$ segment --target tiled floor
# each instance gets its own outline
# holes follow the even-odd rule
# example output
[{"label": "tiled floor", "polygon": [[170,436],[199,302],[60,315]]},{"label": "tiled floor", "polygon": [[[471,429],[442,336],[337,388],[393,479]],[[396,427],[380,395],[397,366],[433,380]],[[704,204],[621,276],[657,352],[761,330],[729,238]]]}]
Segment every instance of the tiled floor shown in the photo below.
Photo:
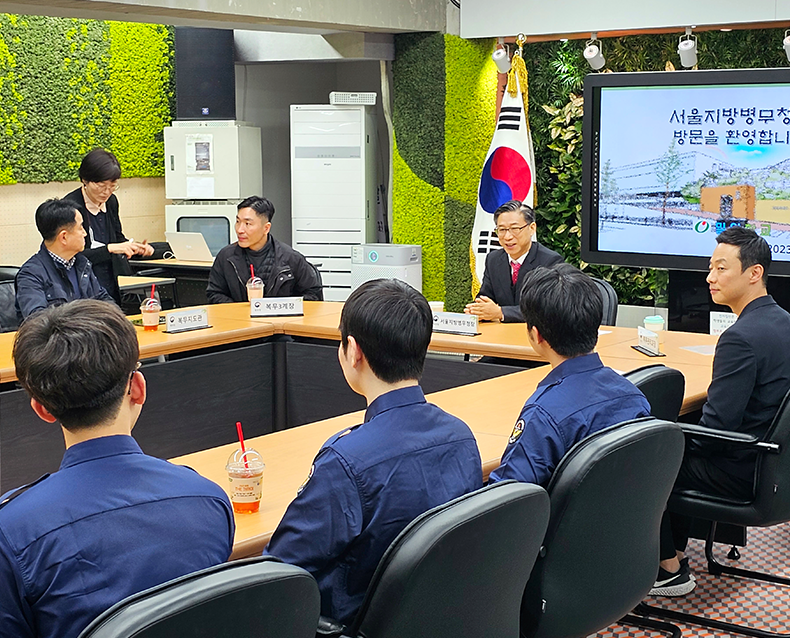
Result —
[{"label": "tiled floor", "polygon": [[[691,541],[687,552],[692,570],[697,578],[697,588],[688,596],[676,598],[649,598],[644,601],[653,606],[661,606],[699,615],[702,614],[728,622],[747,624],[755,628],[771,631],[790,633],[790,586],[777,585],[727,576],[714,577],[707,574],[703,541]],[[790,523],[765,529],[749,528],[747,546],[741,549],[741,558],[731,564],[747,569],[753,569],[790,577]],[[658,638],[658,633],[616,624],[594,635],[598,638]],[[732,635],[691,625],[679,625],[684,637],[719,638]],[[721,562],[728,562],[725,557],[729,547],[716,544],[716,557]]]}]

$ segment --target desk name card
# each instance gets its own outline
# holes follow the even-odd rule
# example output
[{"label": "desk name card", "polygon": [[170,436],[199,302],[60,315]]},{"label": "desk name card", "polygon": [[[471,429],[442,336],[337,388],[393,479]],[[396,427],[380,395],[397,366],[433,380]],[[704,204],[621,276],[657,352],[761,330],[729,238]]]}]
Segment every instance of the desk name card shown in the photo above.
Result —
[{"label": "desk name card", "polygon": [[475,315],[468,315],[463,313],[441,312],[433,312],[433,331],[436,332],[472,336],[480,334],[478,327],[478,317]]},{"label": "desk name card", "polygon": [[304,314],[303,303],[303,297],[271,297],[267,298],[255,298],[250,301],[250,317],[256,317],[289,316],[301,316]]},{"label": "desk name card", "polygon": [[166,327],[164,332],[171,333],[176,333],[207,328],[211,327],[208,322],[208,312],[206,307],[201,307],[168,313],[166,315]]},{"label": "desk name card", "polygon": [[735,323],[738,317],[735,313],[715,311],[711,311],[709,319],[709,332],[711,335],[718,336],[722,334],[725,330]]},{"label": "desk name card", "polygon": [[650,331],[640,326],[637,328],[638,332],[638,345],[636,349],[651,356],[662,356],[659,349],[659,336],[656,332]]}]

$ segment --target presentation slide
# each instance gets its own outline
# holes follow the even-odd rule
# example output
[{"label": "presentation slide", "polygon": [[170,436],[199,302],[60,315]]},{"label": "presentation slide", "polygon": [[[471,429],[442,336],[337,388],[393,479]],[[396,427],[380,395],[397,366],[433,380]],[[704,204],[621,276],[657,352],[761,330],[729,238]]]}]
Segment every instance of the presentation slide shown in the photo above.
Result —
[{"label": "presentation slide", "polygon": [[733,224],[753,229],[770,244],[774,260],[790,261],[790,85],[716,85],[702,86],[601,88],[600,131],[598,250],[605,251],[709,257],[715,247],[715,236]]}]

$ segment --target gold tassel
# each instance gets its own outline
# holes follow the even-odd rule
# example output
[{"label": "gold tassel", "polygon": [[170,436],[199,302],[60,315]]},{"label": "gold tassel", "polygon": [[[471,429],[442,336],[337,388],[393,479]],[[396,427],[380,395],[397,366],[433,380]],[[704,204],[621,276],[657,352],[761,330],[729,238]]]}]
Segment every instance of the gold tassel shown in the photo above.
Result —
[{"label": "gold tassel", "polygon": [[525,63],[518,49],[512,56],[511,64],[511,68],[508,74],[508,78],[507,91],[511,97],[517,97],[519,87],[521,90],[521,94],[527,126],[529,126],[528,111],[528,76]]}]

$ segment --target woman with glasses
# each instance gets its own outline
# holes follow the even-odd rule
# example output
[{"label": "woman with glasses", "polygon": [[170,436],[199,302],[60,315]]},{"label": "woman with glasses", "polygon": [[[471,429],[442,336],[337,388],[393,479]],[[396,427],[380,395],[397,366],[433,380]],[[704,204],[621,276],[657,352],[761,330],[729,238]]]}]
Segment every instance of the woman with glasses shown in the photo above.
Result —
[{"label": "woman with glasses", "polygon": [[136,256],[151,256],[154,248],[145,242],[140,243],[126,238],[123,233],[119,215],[119,203],[114,193],[117,189],[121,173],[119,162],[113,153],[97,147],[89,152],[82,160],[78,173],[82,186],[66,195],[63,199],[75,202],[82,215],[84,228],[87,234],[83,253],[92,263],[94,273],[101,284],[116,301],[120,304],[120,293],[117,280],[118,274],[131,274],[126,259]]}]

